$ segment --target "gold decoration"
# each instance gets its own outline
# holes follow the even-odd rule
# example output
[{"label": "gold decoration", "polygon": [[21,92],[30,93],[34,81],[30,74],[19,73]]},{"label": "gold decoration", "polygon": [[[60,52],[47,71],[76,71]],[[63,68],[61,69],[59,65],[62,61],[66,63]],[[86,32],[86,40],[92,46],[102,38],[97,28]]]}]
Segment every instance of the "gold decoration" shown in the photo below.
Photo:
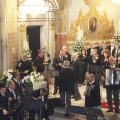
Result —
[{"label": "gold decoration", "polygon": [[54,30],[55,25],[55,21],[50,21],[49,24],[49,28],[50,30]]},{"label": "gold decoration", "polygon": [[27,23],[22,23],[24,24],[20,25],[20,31],[22,32],[26,32],[26,29],[28,25]]},{"label": "gold decoration", "polygon": [[84,0],[85,4],[89,6],[91,9],[91,7],[95,7],[100,4],[102,0]]},{"label": "gold decoration", "polygon": [[94,40],[97,39],[95,40],[104,39],[109,39],[113,38],[114,34],[114,22],[112,19],[111,21],[107,18],[106,11],[103,11],[103,15],[100,15],[98,11],[95,9],[97,8],[91,7],[89,11],[85,14],[87,15],[82,15],[82,10],[79,11],[79,15],[77,19],[74,22],[72,19],[71,24],[70,31],[68,33],[68,41],[70,42],[74,42],[76,35],[78,26],[80,26],[83,30],[84,32],[83,37],[87,39],[85,40],[90,40],[90,39]]}]

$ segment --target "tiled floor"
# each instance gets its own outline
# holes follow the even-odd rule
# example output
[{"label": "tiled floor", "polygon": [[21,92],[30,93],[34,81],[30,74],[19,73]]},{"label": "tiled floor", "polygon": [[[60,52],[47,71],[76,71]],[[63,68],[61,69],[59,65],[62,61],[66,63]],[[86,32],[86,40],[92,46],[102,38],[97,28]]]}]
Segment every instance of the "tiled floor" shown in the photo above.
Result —
[{"label": "tiled floor", "polygon": [[[52,120],[74,120],[77,118],[75,116],[71,118],[63,118],[65,111],[64,109],[56,108],[55,109],[53,117],[52,115]],[[84,106],[84,104],[85,98],[83,94],[85,90],[86,86],[85,85],[81,85],[79,88],[80,93],[82,97],[83,98],[78,101],[74,101],[74,100],[72,97],[71,100],[72,105],[79,106]],[[59,98],[60,97],[58,93],[55,95],[53,95],[54,87],[53,86],[54,80],[55,79],[51,80],[51,82],[49,86],[49,90],[50,88],[49,93],[49,98]],[[106,89],[103,88],[101,84],[100,88],[101,92],[101,101],[106,101]],[[102,109],[103,112],[105,116],[110,116],[116,113],[113,112],[109,113],[110,114],[106,113],[106,110],[108,109]],[[79,116],[78,120],[86,120],[85,116]],[[119,114],[118,116],[120,117]]]}]

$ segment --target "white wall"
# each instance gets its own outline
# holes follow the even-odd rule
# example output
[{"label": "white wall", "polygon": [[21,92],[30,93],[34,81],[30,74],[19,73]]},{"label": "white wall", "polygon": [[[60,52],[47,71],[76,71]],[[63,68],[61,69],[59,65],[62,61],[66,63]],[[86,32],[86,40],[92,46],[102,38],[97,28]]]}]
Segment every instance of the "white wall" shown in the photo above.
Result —
[{"label": "white wall", "polygon": [[[69,32],[70,25],[70,21],[72,20],[76,20],[78,18],[79,10],[81,9],[83,11],[83,15],[85,15],[89,10],[89,6],[84,3],[84,0],[67,0],[68,19],[67,18],[68,22],[67,29]],[[115,3],[112,3],[112,0],[102,0],[101,4],[97,6],[97,11],[102,15],[103,15],[103,11],[106,10],[107,17],[111,20],[113,19],[115,24],[114,23],[115,27],[117,23],[118,24],[120,17],[120,5],[116,5]]]}]

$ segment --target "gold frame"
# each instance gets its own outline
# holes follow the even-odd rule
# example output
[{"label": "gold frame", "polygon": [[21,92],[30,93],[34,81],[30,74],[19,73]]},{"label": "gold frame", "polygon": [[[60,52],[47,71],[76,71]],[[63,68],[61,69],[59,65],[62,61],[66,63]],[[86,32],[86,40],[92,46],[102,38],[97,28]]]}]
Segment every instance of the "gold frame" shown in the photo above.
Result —
[{"label": "gold frame", "polygon": [[[70,31],[68,33],[68,42],[74,42],[78,28],[79,25],[83,30],[84,32],[83,37],[87,40],[99,40],[103,39],[104,40],[108,39],[112,39],[114,35],[114,22],[113,20],[109,20],[107,17],[105,9],[103,12],[103,15],[100,15],[98,11],[97,11],[95,7],[91,8],[90,9],[86,14],[87,15],[82,15],[82,10],[80,9],[78,18],[74,21],[72,19],[71,24]],[[95,31],[91,31],[88,29],[89,21],[92,17],[96,18],[96,29]]]}]

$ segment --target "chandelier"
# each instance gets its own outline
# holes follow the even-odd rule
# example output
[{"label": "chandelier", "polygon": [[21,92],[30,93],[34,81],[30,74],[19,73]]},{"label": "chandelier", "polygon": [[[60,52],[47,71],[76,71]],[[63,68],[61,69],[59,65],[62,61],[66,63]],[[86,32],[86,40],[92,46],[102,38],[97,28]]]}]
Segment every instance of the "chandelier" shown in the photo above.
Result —
[{"label": "chandelier", "polygon": [[120,5],[120,0],[112,0],[112,2],[113,2]]},{"label": "chandelier", "polygon": [[27,14],[43,14],[49,10],[49,6],[46,4],[45,4],[44,0],[26,0],[24,3],[19,6],[19,9],[22,13]]}]

